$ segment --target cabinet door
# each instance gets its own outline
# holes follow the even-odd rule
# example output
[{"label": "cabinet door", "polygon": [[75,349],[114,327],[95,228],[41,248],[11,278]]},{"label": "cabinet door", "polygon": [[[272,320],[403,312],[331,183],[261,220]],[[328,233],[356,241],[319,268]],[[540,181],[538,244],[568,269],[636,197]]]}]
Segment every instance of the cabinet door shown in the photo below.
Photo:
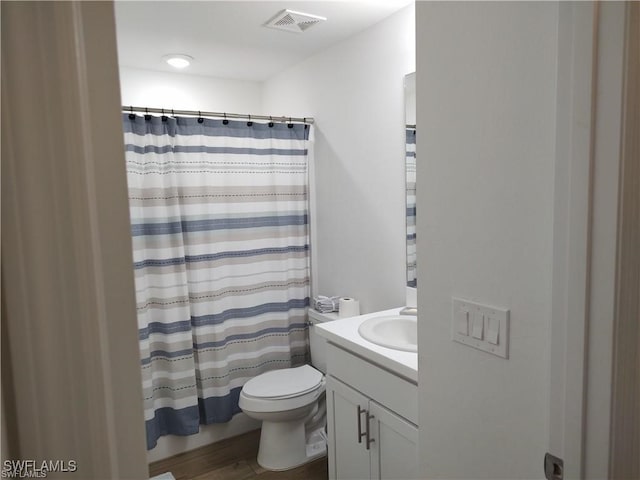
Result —
[{"label": "cabinet door", "polygon": [[360,438],[359,433],[365,433],[366,423],[366,413],[360,413],[360,432],[358,428],[359,411],[366,411],[369,403],[368,398],[330,376],[327,376],[327,417],[329,474],[330,479],[348,480],[357,479],[370,479],[370,450],[367,450],[364,437]]},{"label": "cabinet door", "polygon": [[386,480],[415,479],[419,478],[418,428],[413,424],[373,401],[369,402],[369,411],[373,418],[370,422],[371,435],[374,441],[371,450],[371,479],[377,479]]}]

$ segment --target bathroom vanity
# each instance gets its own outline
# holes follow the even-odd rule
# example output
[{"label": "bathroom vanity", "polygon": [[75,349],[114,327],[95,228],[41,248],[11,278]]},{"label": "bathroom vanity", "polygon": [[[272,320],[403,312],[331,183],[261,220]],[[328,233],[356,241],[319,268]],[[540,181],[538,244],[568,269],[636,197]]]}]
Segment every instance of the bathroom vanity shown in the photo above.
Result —
[{"label": "bathroom vanity", "polygon": [[[327,340],[327,418],[329,478],[388,479],[418,479],[418,416],[417,353],[399,350],[381,346],[364,339],[358,330],[363,323],[374,318],[397,315],[400,309],[342,319],[317,326],[316,333]],[[393,332],[387,332],[387,336],[393,336]]]}]

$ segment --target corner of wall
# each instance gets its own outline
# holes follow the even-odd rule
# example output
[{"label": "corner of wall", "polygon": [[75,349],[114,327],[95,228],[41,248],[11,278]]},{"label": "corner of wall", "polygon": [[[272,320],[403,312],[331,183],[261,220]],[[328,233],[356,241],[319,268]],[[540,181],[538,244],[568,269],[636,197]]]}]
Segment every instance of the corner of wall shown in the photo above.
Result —
[{"label": "corner of wall", "polygon": [[405,304],[405,227],[404,112],[403,77],[415,68],[415,12],[412,4],[366,30],[306,59],[265,82],[264,91],[264,110],[281,110],[297,116],[313,116],[316,122],[315,163],[317,212],[311,227],[318,232],[316,250],[318,257],[317,265],[312,266],[318,275],[317,293],[328,295],[345,295],[359,298],[363,313],[395,307]]}]

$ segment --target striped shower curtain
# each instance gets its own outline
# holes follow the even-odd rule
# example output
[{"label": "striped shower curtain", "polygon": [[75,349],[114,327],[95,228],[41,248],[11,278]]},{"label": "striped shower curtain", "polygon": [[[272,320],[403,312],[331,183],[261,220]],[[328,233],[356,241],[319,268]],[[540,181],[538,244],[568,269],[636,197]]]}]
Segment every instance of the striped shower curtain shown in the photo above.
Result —
[{"label": "striped shower curtain", "polygon": [[406,168],[406,234],[407,256],[407,287],[417,287],[416,239],[416,128],[409,126],[406,130],[406,160],[405,164]]},{"label": "striped shower curtain", "polygon": [[220,120],[179,117],[156,117],[124,114],[124,124],[144,400],[148,449],[155,447],[158,437],[168,434],[186,435],[198,432],[200,424],[227,422],[239,411],[238,400],[241,387],[249,379],[267,370],[296,366],[307,361],[306,308],[309,302],[308,166],[309,126]]}]

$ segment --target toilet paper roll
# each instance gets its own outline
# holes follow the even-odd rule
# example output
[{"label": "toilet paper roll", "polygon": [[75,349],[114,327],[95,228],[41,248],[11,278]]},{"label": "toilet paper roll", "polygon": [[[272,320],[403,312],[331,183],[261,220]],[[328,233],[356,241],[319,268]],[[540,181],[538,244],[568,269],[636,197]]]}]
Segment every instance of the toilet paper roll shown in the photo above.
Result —
[{"label": "toilet paper roll", "polygon": [[356,316],[360,315],[360,306],[359,301],[353,298],[347,297],[341,297],[339,301],[339,316],[340,318]]}]

